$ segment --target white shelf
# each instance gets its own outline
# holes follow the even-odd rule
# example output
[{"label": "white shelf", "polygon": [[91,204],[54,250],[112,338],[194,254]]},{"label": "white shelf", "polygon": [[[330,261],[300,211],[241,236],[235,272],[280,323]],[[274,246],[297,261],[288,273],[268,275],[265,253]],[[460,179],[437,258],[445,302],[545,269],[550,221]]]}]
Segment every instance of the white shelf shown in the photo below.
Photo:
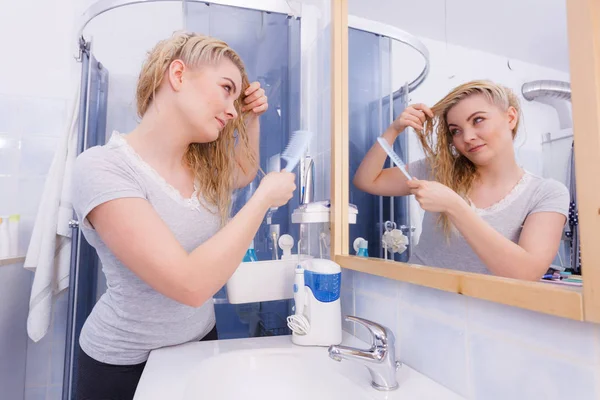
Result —
[{"label": "white shelf", "polygon": [[14,264],[24,262],[26,257],[24,256],[11,256],[13,257],[4,258],[0,258],[0,266],[2,266]]}]

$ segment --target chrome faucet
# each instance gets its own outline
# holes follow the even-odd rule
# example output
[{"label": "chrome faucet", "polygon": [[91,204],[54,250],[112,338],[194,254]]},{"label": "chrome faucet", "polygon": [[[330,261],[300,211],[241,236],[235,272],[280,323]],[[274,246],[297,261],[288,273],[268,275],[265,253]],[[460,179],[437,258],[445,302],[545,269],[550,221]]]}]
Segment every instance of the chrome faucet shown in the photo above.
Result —
[{"label": "chrome faucet", "polygon": [[331,345],[328,350],[330,358],[339,362],[344,359],[357,361],[367,367],[371,375],[372,380],[371,384],[375,389],[385,391],[392,391],[399,387],[396,376],[396,371],[400,367],[401,363],[395,360],[395,337],[390,329],[379,324],[365,319],[353,316],[346,316],[346,321],[356,322],[366,327],[369,331],[371,335],[371,348],[366,350],[359,349],[340,345]]}]

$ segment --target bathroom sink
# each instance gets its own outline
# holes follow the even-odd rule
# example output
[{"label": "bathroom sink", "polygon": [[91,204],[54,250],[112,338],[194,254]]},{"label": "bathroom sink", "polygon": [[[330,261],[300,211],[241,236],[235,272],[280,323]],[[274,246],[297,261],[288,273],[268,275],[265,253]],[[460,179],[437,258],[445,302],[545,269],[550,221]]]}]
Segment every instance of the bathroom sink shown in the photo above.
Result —
[{"label": "bathroom sink", "polygon": [[203,398],[218,399],[277,399],[300,400],[324,398],[331,399],[365,400],[373,398],[362,388],[357,386],[347,377],[339,373],[334,361],[328,358],[326,351],[304,351],[307,349],[258,349],[256,350],[244,350],[209,358],[198,365],[188,377],[183,399],[198,399],[201,393]]},{"label": "bathroom sink", "polygon": [[[290,335],[270,337],[197,342],[155,350],[151,353],[138,386],[134,400],[188,400],[207,399],[230,400],[272,399],[301,400],[313,399],[378,400],[414,400],[418,399],[457,400],[463,398],[404,364],[397,372],[399,389],[389,392],[378,391],[371,386],[371,377],[366,367],[350,360],[337,362],[328,357],[327,347],[303,347],[292,344]],[[354,347],[369,348],[367,344],[344,332],[343,344]]]}]

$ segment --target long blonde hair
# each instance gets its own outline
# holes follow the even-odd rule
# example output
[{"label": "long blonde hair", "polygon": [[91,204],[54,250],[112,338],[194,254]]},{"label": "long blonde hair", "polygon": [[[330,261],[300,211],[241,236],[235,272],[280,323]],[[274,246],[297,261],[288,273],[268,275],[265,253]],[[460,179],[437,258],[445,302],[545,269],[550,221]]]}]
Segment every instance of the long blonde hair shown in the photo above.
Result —
[{"label": "long blonde hair", "polygon": [[222,225],[227,222],[230,211],[234,174],[236,166],[234,154],[236,138],[236,130],[242,157],[246,158],[244,165],[257,166],[256,156],[250,147],[243,114],[241,108],[249,82],[244,64],[238,54],[224,42],[213,37],[187,32],[177,31],[169,38],[161,41],[150,51],[139,75],[136,94],[137,112],[141,119],[152,103],[170,65],[175,60],[180,60],[189,66],[195,67],[207,64],[214,65],[225,57],[234,63],[240,71],[242,78],[241,96],[234,102],[238,116],[227,124],[215,141],[207,143],[194,143],[190,144],[184,158],[198,183],[198,195],[202,205],[203,200],[216,209],[221,218]]},{"label": "long blonde hair", "polygon": [[[427,116],[423,131],[417,133],[433,175],[432,179],[449,187],[466,200],[477,174],[476,166],[467,158],[459,153],[454,147],[451,133],[447,123],[447,115],[451,108],[467,97],[478,94],[484,95],[488,101],[506,111],[511,106],[515,108],[520,117],[521,111],[518,99],[511,89],[487,80],[476,80],[462,84],[451,91],[431,108],[434,118]],[[451,224],[446,214],[441,213],[438,222],[447,238],[451,235]],[[517,133],[520,119],[518,116],[516,124],[512,131],[513,140]]]}]

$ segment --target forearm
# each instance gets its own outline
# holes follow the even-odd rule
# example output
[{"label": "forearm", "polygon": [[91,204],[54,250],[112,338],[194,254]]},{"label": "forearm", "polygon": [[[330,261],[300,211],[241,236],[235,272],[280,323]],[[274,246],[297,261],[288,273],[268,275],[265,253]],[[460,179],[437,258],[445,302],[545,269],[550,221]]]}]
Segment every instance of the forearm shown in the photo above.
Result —
[{"label": "forearm", "polygon": [[[407,180],[403,175],[394,169],[384,169],[386,159],[387,155],[379,143],[375,142],[363,159],[357,170],[353,179],[353,184],[359,189],[370,193],[382,195],[406,195],[409,190],[402,185]],[[399,133],[391,125],[382,135],[382,136],[392,147]]]},{"label": "forearm", "polygon": [[269,207],[258,191],[229,223],[224,226],[218,233],[190,253],[187,258],[185,268],[187,273],[186,280],[189,285],[187,289],[193,304],[200,305],[214,295],[229,279],[241,262],[250,242],[254,237],[264,218],[265,214]]},{"label": "forearm", "polygon": [[537,259],[520,246],[505,237],[484,221],[464,200],[460,199],[448,210],[447,214],[451,222],[459,231],[476,254],[494,275],[525,280],[535,280],[540,279],[536,272],[540,270]]},{"label": "forearm", "polygon": [[238,188],[244,187],[254,180],[258,171],[260,155],[259,153],[260,141],[260,126],[259,117],[254,116],[250,116],[246,130],[248,137],[249,150],[254,157],[255,163],[251,164],[250,159],[244,152],[239,142],[235,149],[235,155],[237,166],[235,187]]}]

